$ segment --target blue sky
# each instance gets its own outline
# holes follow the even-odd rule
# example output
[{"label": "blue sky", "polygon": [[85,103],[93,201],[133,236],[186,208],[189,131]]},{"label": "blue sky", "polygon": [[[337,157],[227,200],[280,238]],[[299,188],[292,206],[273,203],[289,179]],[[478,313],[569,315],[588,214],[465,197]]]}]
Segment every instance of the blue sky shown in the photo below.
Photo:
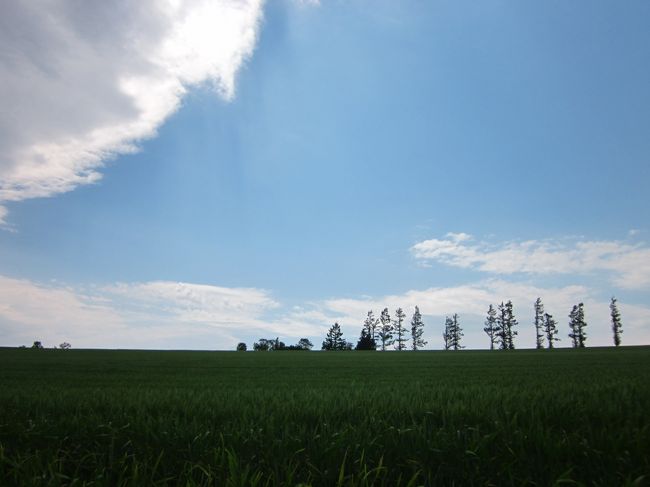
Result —
[{"label": "blue sky", "polygon": [[0,117],[0,210],[0,344],[17,345],[39,339],[50,346],[66,341],[85,347],[230,349],[238,342],[279,335],[290,343],[305,335],[318,344],[329,326],[339,320],[348,339],[355,341],[367,310],[422,308],[430,349],[440,349],[445,314],[460,313],[468,349],[488,346],[481,324],[488,305],[512,298],[520,325],[519,347],[533,346],[532,303],[540,295],[566,335],[570,306],[585,301],[591,345],[611,344],[608,307],[610,295],[618,296],[625,329],[623,344],[650,344],[649,156],[650,152],[650,5],[646,2],[369,2],[229,1],[144,2],[137,9],[122,1],[112,10],[94,4],[78,8],[63,0],[37,11],[26,2],[2,7],[0,84],[8,109]]}]

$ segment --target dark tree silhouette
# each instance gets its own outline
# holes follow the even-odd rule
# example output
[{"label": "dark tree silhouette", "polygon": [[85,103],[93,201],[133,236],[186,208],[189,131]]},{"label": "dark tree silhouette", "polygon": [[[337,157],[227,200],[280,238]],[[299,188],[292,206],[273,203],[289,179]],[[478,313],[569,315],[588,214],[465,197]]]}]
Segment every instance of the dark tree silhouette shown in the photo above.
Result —
[{"label": "dark tree silhouette", "polygon": [[548,344],[548,349],[554,349],[554,344],[553,346],[554,341],[560,341],[560,338],[556,337],[557,333],[558,333],[556,321],[553,318],[551,314],[545,313],[544,316],[544,332],[546,336]]},{"label": "dark tree silhouette", "polygon": [[424,324],[418,306],[415,306],[415,310],[411,320],[411,338],[412,342],[411,344],[412,350],[416,351],[428,343],[422,337]]},{"label": "dark tree silhouette", "polygon": [[579,303],[578,308],[577,320],[578,340],[578,344],[579,348],[584,348],[586,340],[587,340],[587,336],[585,328],[587,324],[585,320],[584,307],[584,303]]},{"label": "dark tree silhouette", "polygon": [[59,349],[66,350],[72,349],[71,348],[71,344],[67,342],[64,342],[59,345]]},{"label": "dark tree silhouette", "polygon": [[536,332],[536,349],[543,349],[544,333],[543,335],[544,317],[544,307],[542,301],[540,297],[538,297],[534,304],[535,316],[534,321]]},{"label": "dark tree silhouette", "polygon": [[621,316],[617,306],[617,299],[612,296],[610,305],[612,328],[614,344],[618,347],[621,343],[621,333],[623,332],[622,327]]},{"label": "dark tree silhouette", "polygon": [[355,348],[355,349],[360,351],[365,350],[376,350],[376,343],[374,339],[369,335],[365,328],[363,328],[359,339]]},{"label": "dark tree silhouette", "polygon": [[517,331],[513,330],[514,327],[518,325],[518,321],[515,318],[513,310],[513,304],[510,300],[506,303],[507,319],[507,331],[508,349],[514,349],[514,336],[518,335]]},{"label": "dark tree silhouette", "polygon": [[577,309],[578,309],[577,305],[574,305],[568,316],[569,316],[569,325],[570,331],[568,335],[572,340],[572,344],[573,348],[577,348],[578,346],[577,319]]},{"label": "dark tree silhouette", "polygon": [[366,334],[370,337],[377,343],[377,337],[376,331],[377,325],[379,324],[379,320],[374,317],[374,313],[371,309],[367,314],[367,316],[364,322],[364,329],[366,330]]},{"label": "dark tree silhouette", "polygon": [[238,343],[238,344],[236,348],[236,351],[247,351],[247,347],[246,343],[242,342]]},{"label": "dark tree silhouette", "polygon": [[452,332],[453,322],[451,318],[447,316],[445,320],[445,326],[444,331],[442,335],[444,343],[444,350],[448,350],[451,348],[452,338]]},{"label": "dark tree silhouette", "polygon": [[496,339],[499,349],[504,350],[508,348],[506,322],[507,318],[507,314],[504,302],[500,302],[502,303],[497,306],[498,310],[498,314],[496,318],[496,324],[495,331]]},{"label": "dark tree silhouette", "polygon": [[393,342],[393,323],[390,317],[389,311],[387,307],[382,312],[380,316],[380,322],[381,324],[379,334],[379,338],[381,342],[381,347],[382,351],[386,351],[386,346],[390,346]]},{"label": "dark tree silhouette", "polygon": [[322,350],[335,351],[348,349],[352,349],[352,345],[345,341],[339,324],[335,323],[329,330],[325,339],[322,344]]},{"label": "dark tree silhouette", "polygon": [[445,330],[443,334],[443,338],[444,342],[445,350],[458,350],[464,347],[459,344],[464,334],[460,325],[457,314],[454,314],[451,318],[446,316],[445,326]]},{"label": "dark tree silhouette", "polygon": [[253,350],[256,351],[270,351],[272,348],[272,344],[273,340],[265,339],[266,338],[261,338],[256,342],[254,342],[253,346]]},{"label": "dark tree silhouette", "polygon": [[490,350],[494,350],[494,347],[497,339],[496,332],[497,331],[496,316],[497,313],[492,304],[490,304],[488,310],[484,328],[483,329],[490,339]]},{"label": "dark tree silhouette", "polygon": [[512,328],[518,324],[518,323],[514,316],[513,305],[510,300],[506,303],[501,303],[498,307],[496,334],[499,344],[499,348],[504,350],[507,349],[514,349],[514,337],[519,333]]},{"label": "dark tree silhouette", "polygon": [[457,314],[454,314],[451,321],[451,348],[454,350],[459,350],[463,348],[460,344],[462,337],[464,334],[460,325]]},{"label": "dark tree silhouette", "polygon": [[301,338],[297,344],[293,345],[287,345],[277,337],[269,339],[261,338],[253,345],[253,351],[299,351],[310,350],[313,345],[309,339],[305,338]]},{"label": "dark tree silhouette", "polygon": [[573,348],[584,348],[587,337],[585,329],[587,325],[584,318],[584,303],[579,303],[578,305],[574,305],[569,315],[570,320],[569,325],[571,331],[568,336],[572,339]]},{"label": "dark tree silhouette", "polygon": [[399,351],[406,350],[406,343],[408,340],[407,331],[403,324],[406,316],[401,307],[396,310],[396,319],[393,321],[395,334],[396,334],[395,347]]},{"label": "dark tree silhouette", "polygon": [[32,347],[30,348],[35,349],[42,349],[44,348],[41,342],[42,341],[34,341]]}]

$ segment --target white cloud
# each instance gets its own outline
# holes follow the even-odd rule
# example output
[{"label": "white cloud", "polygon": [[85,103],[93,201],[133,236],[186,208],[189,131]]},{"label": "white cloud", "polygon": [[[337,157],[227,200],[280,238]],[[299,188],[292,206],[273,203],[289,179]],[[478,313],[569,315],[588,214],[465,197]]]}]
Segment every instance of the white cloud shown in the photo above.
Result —
[{"label": "white cloud", "polygon": [[230,288],[199,284],[163,281],[154,281],[145,283],[122,283],[103,288],[105,295],[122,304],[133,314],[138,313],[145,317],[158,316],[168,320],[189,323],[199,323],[211,326],[227,327],[236,329],[259,319],[267,311],[279,306],[266,291],[253,288]]},{"label": "white cloud", "polygon": [[[123,333],[126,329],[125,323],[121,315],[105,301],[78,290],[57,283],[41,284],[22,279],[16,279],[0,276],[0,286],[2,290],[0,302],[0,336],[4,345],[8,345],[48,339],[51,344],[59,343],[74,336],[75,340],[82,343],[91,343],[98,337]],[[101,343],[94,342],[95,346]]]},{"label": "white cloud", "polygon": [[471,243],[471,238],[465,234],[447,234],[446,238],[425,240],[416,244],[410,249],[415,258],[425,263],[433,261],[457,267],[476,269],[485,272],[504,275],[517,273],[538,274],[584,274],[602,271],[608,272],[615,285],[627,289],[643,288],[650,285],[650,248],[643,244],[630,244],[619,241],[537,241],[509,242],[493,245],[483,242]]},{"label": "white cloud", "polygon": [[[0,91],[3,95],[0,119],[0,203],[54,195],[69,191],[80,185],[96,183],[101,177],[100,170],[106,159],[136,150],[140,140],[154,136],[158,127],[178,108],[188,87],[208,82],[226,100],[235,93],[235,77],[242,64],[253,52],[262,15],[263,0],[194,0],[87,2],[57,0],[46,4],[30,2],[4,2],[0,14]],[[6,219],[6,208],[0,206],[0,224]]]},{"label": "white cloud", "polygon": [[[0,276],[0,341],[4,344],[30,343],[37,338],[51,345],[67,340],[77,347],[175,348],[179,339],[193,348],[231,348],[243,331],[261,328],[268,333],[275,328],[266,324],[263,316],[280,305],[265,291],[253,288],[229,288],[197,284],[158,281],[143,283],[122,283],[101,287],[75,288],[58,283],[46,284]],[[210,337],[210,343],[201,342],[202,335]]]}]

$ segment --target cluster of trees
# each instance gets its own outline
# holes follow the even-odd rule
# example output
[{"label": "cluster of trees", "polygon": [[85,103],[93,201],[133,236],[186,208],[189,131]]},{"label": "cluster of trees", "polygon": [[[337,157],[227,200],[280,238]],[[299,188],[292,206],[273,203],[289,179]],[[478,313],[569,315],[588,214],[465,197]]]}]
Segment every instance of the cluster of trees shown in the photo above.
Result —
[{"label": "cluster of trees", "polygon": [[[428,343],[423,339],[423,330],[424,324],[418,306],[416,306],[410,322],[410,328],[406,328],[406,315],[401,307],[396,310],[394,320],[391,316],[388,308],[384,308],[379,317],[375,319],[374,310],[369,310],[363,324],[359,338],[356,345],[355,350],[380,350],[385,351],[391,347],[398,351],[410,349],[416,351]],[[343,338],[339,324],[335,323],[330,329],[322,345],[322,350],[353,350],[353,344]]]},{"label": "cluster of trees", "polygon": [[[28,348],[34,349],[36,349],[40,350],[45,348],[42,343],[42,342],[37,340],[33,342],[32,346]],[[67,350],[71,348],[71,344],[67,342],[63,342],[57,347],[62,350]],[[28,347],[23,345],[18,348],[24,349]],[[56,345],[52,348],[57,349]]]},{"label": "cluster of trees", "polygon": [[[494,309],[493,305],[489,306],[485,323],[484,331],[490,339],[490,349],[493,350],[496,346],[501,349],[514,349],[514,337],[518,333],[512,328],[518,324],[514,316],[512,301],[508,301],[504,306],[503,301],[498,307],[498,311]],[[545,312],[542,300],[538,297],[534,304],[534,324],[536,332],[536,349],[543,349],[546,341],[546,348],[550,349],[554,348],[554,342],[559,341],[557,323],[551,314]],[[584,348],[587,339],[585,315],[583,302],[573,306],[569,314],[569,325],[570,331],[568,336],[572,341],[573,348]],[[620,313],[618,310],[616,297],[612,297],[610,304],[613,338],[615,346],[619,346],[621,342],[622,325]]]},{"label": "cluster of trees", "polygon": [[[411,339],[411,349],[416,350],[427,344],[423,339],[423,321],[417,305],[411,321],[410,337],[407,329],[403,326],[405,315],[400,307],[396,312],[395,319],[391,319],[388,309],[384,309],[379,318],[375,319],[373,311],[369,311],[363,326],[356,350],[375,350],[379,348],[383,351],[393,344],[396,350],[404,350],[408,348],[406,344]],[[490,303],[483,329],[490,339],[490,349],[515,350],[515,338],[518,334],[516,327],[520,324],[515,318],[513,302],[510,300],[495,307]],[[551,314],[545,312],[542,300],[538,297],[534,304],[534,324],[536,332],[536,349],[553,348],[555,342],[559,341],[557,323]],[[573,306],[569,316],[570,337],[574,348],[584,348],[587,337],[583,302]],[[444,350],[459,350],[466,348],[461,343],[463,333],[458,314],[446,317],[443,335]],[[343,339],[337,322],[330,330],[328,337],[323,343],[323,350],[352,350],[351,344]],[[619,346],[621,342],[622,324],[616,298],[612,297],[610,307],[614,345]]]},{"label": "cluster of trees", "polygon": [[[320,349],[330,351],[353,350],[378,350],[385,351],[391,347],[398,351],[410,349],[415,351],[424,347],[428,343],[423,339],[424,325],[419,309],[416,305],[410,321],[410,327],[406,327],[406,315],[401,308],[396,309],[394,319],[387,308],[383,309],[379,318],[375,318],[373,309],[367,312],[356,347],[344,338],[340,325],[336,323],[329,329]],[[519,324],[514,314],[513,302],[509,300],[494,307],[491,303],[487,312],[483,330],[488,336],[491,350],[497,349],[506,350],[515,349],[514,339],[518,334],[516,328]],[[534,303],[535,349],[553,349],[555,342],[559,341],[557,323],[553,316],[545,311],[543,301],[538,297]],[[569,314],[569,337],[574,348],[584,348],[587,339],[584,303],[575,304]],[[446,317],[443,338],[445,350],[459,350],[466,348],[461,343],[463,332],[458,314]],[[295,345],[286,346],[278,337],[274,339],[261,339],[254,343],[253,350],[258,351],[289,350],[311,350],[313,344],[304,337]],[[610,305],[613,337],[615,346],[621,345],[622,324],[616,298],[612,297]],[[246,343],[238,343],[237,350],[246,351]]]},{"label": "cluster of trees", "polygon": [[[274,339],[261,338],[253,344],[253,351],[279,351],[283,350],[292,351],[310,351],[314,344],[307,338],[301,338],[296,345],[287,345],[277,337]],[[240,342],[235,349],[238,351],[247,351],[247,346],[244,342]]]},{"label": "cluster of trees", "polygon": [[[514,349],[514,338],[518,333],[514,328],[519,324],[514,315],[513,306],[512,301],[498,305],[496,310],[491,303],[489,306],[485,323],[484,331],[489,337],[491,351],[496,348],[503,349]],[[458,314],[453,314],[451,317],[447,316],[445,320],[445,327],[442,335],[444,343],[444,350],[460,350],[466,347],[460,344],[463,336],[464,336]]]},{"label": "cluster of trees", "polygon": [[568,335],[572,340],[573,348],[584,348],[587,337],[585,329],[586,325],[584,314],[584,303],[579,303],[578,305],[574,305],[569,315],[570,320],[569,325],[571,331]]},{"label": "cluster of trees", "polygon": [[[558,333],[557,323],[551,314],[545,312],[541,298],[538,297],[534,304],[534,324],[536,331],[536,336],[535,349],[544,349],[544,341],[546,338],[547,344],[547,348],[551,349],[554,348],[554,342],[561,340],[556,336]],[[586,339],[586,335],[583,328],[583,338]],[[579,306],[583,308],[582,302]]]},{"label": "cluster of trees", "polygon": [[455,314],[451,317],[446,317],[445,324],[445,329],[443,334],[444,346],[444,350],[458,350],[466,347],[460,345],[463,334],[457,314]]},{"label": "cluster of trees", "polygon": [[484,331],[488,336],[490,340],[490,350],[497,348],[505,350],[508,349],[514,349],[514,337],[519,333],[514,328],[519,324],[514,315],[512,300],[507,302],[499,304],[496,310],[491,303],[489,306],[485,323]]}]

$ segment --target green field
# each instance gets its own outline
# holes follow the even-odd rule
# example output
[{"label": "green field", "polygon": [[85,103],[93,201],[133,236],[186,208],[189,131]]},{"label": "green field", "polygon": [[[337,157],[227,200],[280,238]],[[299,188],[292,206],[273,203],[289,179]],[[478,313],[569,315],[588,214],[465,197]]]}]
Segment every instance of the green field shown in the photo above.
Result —
[{"label": "green field", "polygon": [[650,472],[650,346],[615,349],[433,352],[177,352],[1,349],[0,359],[0,485],[7,485],[416,485],[647,485]]}]

